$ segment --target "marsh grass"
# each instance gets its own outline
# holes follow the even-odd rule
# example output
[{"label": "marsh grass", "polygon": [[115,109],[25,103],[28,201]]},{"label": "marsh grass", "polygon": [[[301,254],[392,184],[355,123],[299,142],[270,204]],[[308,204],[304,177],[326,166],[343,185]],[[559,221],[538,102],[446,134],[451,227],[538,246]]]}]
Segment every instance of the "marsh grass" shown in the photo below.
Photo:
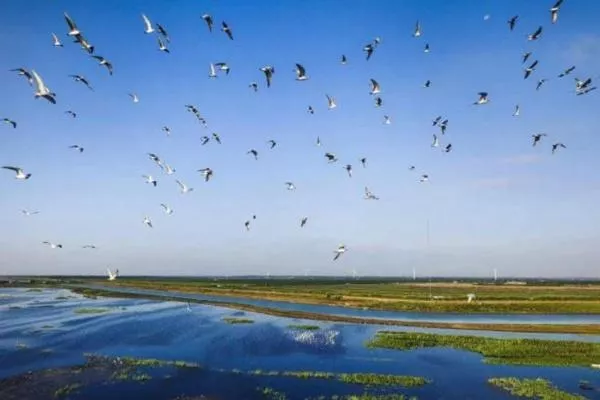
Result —
[{"label": "marsh grass", "polygon": [[222,318],[222,321],[227,323],[230,324],[250,324],[254,323],[254,320],[246,318],[227,317],[223,317],[225,318]]},{"label": "marsh grass", "polygon": [[279,392],[270,387],[258,387],[257,389],[262,395],[265,399],[272,400],[287,400],[287,397],[285,393],[281,392]]},{"label": "marsh grass", "polygon": [[287,326],[289,329],[298,330],[309,330],[311,331],[318,330],[321,328],[320,327],[316,325],[302,324],[291,324]]},{"label": "marsh grass", "polygon": [[[417,376],[391,375],[387,374],[363,373],[343,373],[339,374],[326,372],[314,371],[265,371],[258,369],[245,372],[249,375],[292,377],[300,379],[328,379],[337,380],[344,383],[361,385],[366,386],[386,386],[409,387],[417,387],[432,382],[428,379]],[[243,373],[238,370],[237,373]]]},{"label": "marsh grass", "polygon": [[579,395],[569,393],[561,390],[552,385],[550,381],[541,378],[533,379],[522,379],[511,377],[503,377],[501,378],[492,378],[488,379],[489,383],[506,391],[515,396],[526,398],[545,400],[585,400],[586,398]]},{"label": "marsh grass", "polygon": [[81,385],[77,383],[73,383],[75,384],[69,384],[62,387],[61,387],[54,392],[54,398],[58,398],[65,397],[72,393],[74,391],[81,387]]},{"label": "marsh grass", "polygon": [[106,313],[110,311],[110,309],[106,308],[79,308],[74,310],[74,313],[79,314],[99,314]]},{"label": "marsh grass", "polygon": [[569,341],[558,341],[531,339],[500,339],[484,337],[401,332],[389,332],[383,331],[377,333],[373,339],[367,343],[367,347],[376,348],[384,348],[402,350],[437,347],[446,347],[475,352],[483,355],[487,363],[502,364],[563,366],[583,366],[588,367],[600,358],[600,343],[593,343]]},{"label": "marsh grass", "polygon": [[29,288],[31,289],[27,289],[26,292],[42,292],[43,290],[39,288]]}]

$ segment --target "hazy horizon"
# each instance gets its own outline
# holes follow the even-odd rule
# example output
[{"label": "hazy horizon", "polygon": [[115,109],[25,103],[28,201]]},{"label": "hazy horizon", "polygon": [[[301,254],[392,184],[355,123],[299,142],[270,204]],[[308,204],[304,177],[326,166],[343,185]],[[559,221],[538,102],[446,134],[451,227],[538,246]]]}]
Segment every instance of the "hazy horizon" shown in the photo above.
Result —
[{"label": "hazy horizon", "polygon": [[[324,1],[247,3],[241,0],[205,3],[150,1],[84,3],[76,1],[26,3],[10,0],[1,15],[0,116],[17,121],[17,128],[0,124],[0,165],[20,166],[33,175],[28,181],[15,181],[13,171],[0,171],[0,275],[102,275],[108,266],[124,275],[300,275],[371,275],[418,276],[491,276],[495,267],[503,277],[599,277],[600,255],[600,180],[593,172],[600,164],[598,134],[599,91],[576,97],[574,77],[600,79],[600,1],[564,1],[557,24],[550,24],[550,2],[486,1],[461,7],[451,2],[403,1],[359,2]],[[114,63],[113,77],[68,37],[63,12],[71,16],[99,54]],[[33,88],[10,68],[33,68],[56,94],[57,105],[33,97]],[[155,34],[145,34],[141,13],[164,26],[171,38],[169,55],[159,51]],[[526,50],[540,63],[531,77],[524,81],[521,57]],[[368,89],[370,77],[380,82],[383,107],[376,108]],[[168,177],[146,155],[154,152],[177,171]],[[209,63],[228,62],[232,72],[208,78]],[[382,41],[368,62],[362,47],[379,36]],[[204,129],[184,105],[195,104],[209,124]],[[445,136],[430,122],[439,115],[450,120]],[[275,66],[272,86],[267,88],[260,66]],[[200,145],[200,136],[219,133],[223,142]],[[310,80],[295,81],[295,63],[302,63]],[[479,91],[489,92],[490,104],[473,106]],[[182,196],[174,179],[180,179],[196,190]],[[94,92],[68,77],[78,73],[89,80]],[[196,171],[207,166],[215,171],[209,183]],[[215,23],[211,34],[200,15],[211,13]],[[531,43],[526,37],[542,24],[542,38]],[[349,250],[333,263],[334,250],[342,242]],[[234,41],[219,30],[225,20],[233,31]],[[364,200],[364,186],[380,197],[379,201]],[[328,111],[326,93],[335,97],[339,107]],[[532,133],[547,133],[538,146],[532,147]],[[340,161],[328,165],[323,153],[334,152]],[[143,182],[143,173],[158,179],[157,188]],[[551,155],[551,143],[562,142],[568,147]],[[418,39],[411,36],[418,19],[424,32]],[[520,15],[513,33],[508,30],[507,19]],[[52,47],[52,32],[62,40],[63,48]],[[562,79],[557,75],[574,64],[575,71]],[[433,150],[430,145],[435,133],[443,145]],[[170,217],[162,211],[161,202],[175,209]],[[251,147],[259,151],[258,162],[246,153]],[[153,230],[142,224],[145,214],[152,218]],[[86,148],[82,154],[67,147],[75,143]],[[41,242],[61,243],[64,249],[52,249]],[[40,214],[24,216],[20,209],[39,210]],[[541,77],[549,79],[539,91],[534,88]],[[286,191],[285,181],[295,182],[296,191]],[[353,165],[353,177],[349,179],[343,166]],[[417,182],[424,172],[431,178],[429,183]],[[129,92],[137,93],[141,102],[133,104]],[[255,214],[249,233],[243,224]],[[272,151],[267,145],[271,138],[279,143]],[[160,130],[164,125],[172,128],[170,137]],[[520,104],[520,116],[512,117],[515,105]],[[347,55],[348,65],[340,65],[341,54]],[[384,114],[391,117],[392,125],[383,124]],[[65,114],[66,109],[77,112],[77,119]],[[366,169],[359,164],[361,156],[368,159]],[[440,149],[452,142],[450,154]],[[300,220],[306,216],[309,222],[300,229]],[[247,86],[257,81],[258,93]],[[81,248],[89,243],[98,247],[94,250]]]}]

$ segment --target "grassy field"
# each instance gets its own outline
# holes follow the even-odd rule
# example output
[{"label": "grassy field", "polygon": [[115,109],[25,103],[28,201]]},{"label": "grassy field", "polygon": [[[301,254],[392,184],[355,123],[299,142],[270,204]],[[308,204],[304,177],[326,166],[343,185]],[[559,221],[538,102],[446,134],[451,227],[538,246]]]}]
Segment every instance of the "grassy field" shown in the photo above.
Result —
[{"label": "grassy field", "polygon": [[83,288],[74,288],[73,292],[81,294],[91,299],[95,299],[99,296],[123,298],[142,298],[161,301],[177,301],[212,305],[282,317],[309,320],[363,324],[397,326],[406,326],[428,328],[495,331],[516,332],[557,333],[590,334],[600,334],[600,325],[596,324],[555,324],[500,324],[478,323],[454,323],[410,321],[391,320],[333,315],[299,311],[293,311],[229,302],[198,300],[185,298],[180,298],[175,295],[169,296],[159,296],[147,294],[141,294],[118,292],[107,290]]},{"label": "grassy field", "polygon": [[524,339],[501,339],[472,336],[463,336],[397,332],[385,332],[379,332],[366,346],[373,348],[384,348],[402,350],[409,350],[421,348],[442,347],[447,347],[479,353],[484,356],[486,362],[500,364],[559,366],[581,366],[588,367],[600,359],[600,343],[592,343],[568,341],[559,341]]},{"label": "grassy field", "polygon": [[560,390],[554,386],[549,381],[540,378],[536,379],[521,379],[510,377],[505,378],[491,378],[487,381],[491,384],[519,397],[546,400],[585,400],[585,397],[565,392]]},{"label": "grassy field", "polygon": [[[354,280],[348,281],[285,279],[212,280],[202,279],[154,279],[122,278],[113,282],[103,281],[99,283],[117,286],[159,290],[265,299],[312,304],[325,304],[341,306],[384,310],[426,312],[499,313],[600,313],[600,283],[537,284],[533,283],[520,285],[466,282],[434,282],[430,284],[425,282],[378,282]],[[473,293],[477,296],[474,302],[468,304],[466,300],[469,293]]]}]

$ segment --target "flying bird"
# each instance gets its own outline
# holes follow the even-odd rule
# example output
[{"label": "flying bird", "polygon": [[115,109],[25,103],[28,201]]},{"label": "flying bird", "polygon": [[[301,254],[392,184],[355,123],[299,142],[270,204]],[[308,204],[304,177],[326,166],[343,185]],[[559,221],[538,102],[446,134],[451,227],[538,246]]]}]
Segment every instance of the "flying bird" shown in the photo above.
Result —
[{"label": "flying bird", "polygon": [[367,200],[379,200],[379,197],[373,194],[368,188],[369,187],[365,187],[365,194],[364,198]]},{"label": "flying bird", "polygon": [[250,222],[248,219],[244,224],[247,231],[251,230],[250,229]]},{"label": "flying bird", "polygon": [[148,175],[143,175],[141,176],[145,179],[145,183],[147,183],[151,184],[155,187],[157,186],[157,182],[152,176]]},{"label": "flying bird", "polygon": [[475,102],[472,104],[476,105],[480,105],[487,104],[489,100],[488,99],[488,93],[486,92],[479,92],[478,95],[479,95],[479,99]]},{"label": "flying bird", "polygon": [[325,153],[325,155],[324,155],[327,159],[329,163],[335,162],[339,159],[337,159],[335,154],[331,153]]},{"label": "flying bird", "polygon": [[70,149],[74,149],[79,151],[81,154],[84,150],[84,148],[78,145],[73,145],[69,146]]},{"label": "flying bird", "polygon": [[529,58],[532,54],[532,52],[527,52],[523,54],[522,59],[522,64],[524,64]]},{"label": "flying bird", "polygon": [[41,77],[37,73],[36,71],[32,70],[32,75],[34,79],[36,86],[36,90],[34,96],[36,98],[44,98],[53,104],[57,104],[55,98],[56,94],[51,91],[44,83]]},{"label": "flying bird", "polygon": [[296,80],[301,81],[307,80],[309,78],[306,74],[306,70],[305,69],[301,64],[297,63],[296,62],[296,67],[295,71],[296,75]]},{"label": "flying bird", "polygon": [[326,96],[328,103],[328,109],[332,110],[333,109],[337,107],[337,105],[334,98],[326,94]]},{"label": "flying bird", "polygon": [[81,47],[90,54],[94,54],[94,46],[90,44],[90,43],[83,35],[79,34],[75,36],[75,41],[73,42],[80,44]]},{"label": "flying bird", "polygon": [[113,75],[113,67],[111,63],[108,60],[101,56],[96,55],[90,56],[94,58],[99,61],[98,62],[100,66],[105,66],[107,69],[110,75]]},{"label": "flying bird", "polygon": [[176,180],[176,182],[179,186],[182,194],[185,194],[194,190],[193,188],[189,187],[185,184],[182,182],[178,180]]},{"label": "flying bird", "polygon": [[301,228],[304,227],[307,222],[308,218],[309,217],[304,217],[301,219],[300,226]]},{"label": "flying bird", "polygon": [[296,188],[294,184],[292,183],[294,182],[285,182],[286,187],[287,185],[287,190],[295,190]]},{"label": "flying bird", "polygon": [[77,114],[71,110],[67,110],[66,112],[65,110],[65,113],[70,115],[72,118],[76,118],[77,116]]},{"label": "flying bird", "polygon": [[437,117],[433,120],[432,121],[432,126],[436,126],[441,121],[442,117],[443,116],[439,116]]},{"label": "flying bird", "polygon": [[215,141],[219,144],[221,144],[221,140],[219,134],[215,133],[212,133],[212,136]]},{"label": "flying bird", "polygon": [[24,210],[21,210],[22,214],[26,216],[30,216],[33,215],[38,214],[41,212],[39,211],[30,211],[26,209],[22,209]]},{"label": "flying bird", "polygon": [[207,167],[199,170],[196,172],[200,172],[203,176],[205,180],[205,182],[208,182],[212,176],[213,175],[213,171],[212,169]]},{"label": "flying bird", "polygon": [[347,164],[344,168],[345,168],[347,172],[349,177],[351,178],[352,176],[352,166],[351,164]]},{"label": "flying bird", "polygon": [[80,82],[84,84],[87,88],[93,91],[93,89],[90,85],[88,80],[82,76],[80,75],[69,75],[69,77],[73,78],[75,82]]},{"label": "flying bird", "polygon": [[551,16],[551,21],[553,24],[557,22],[558,17],[558,13],[563,0],[558,0],[550,10]]},{"label": "flying bird", "polygon": [[448,119],[446,119],[440,123],[439,126],[439,127],[441,131],[442,135],[444,135],[447,129],[448,123]]},{"label": "flying bird", "polygon": [[169,127],[165,126],[164,126],[160,129],[165,132],[167,136],[170,136],[171,132],[171,129]]},{"label": "flying bird", "polygon": [[427,88],[429,88],[431,84],[431,82],[432,81],[428,80],[424,83],[424,87]]},{"label": "flying bird", "polygon": [[437,137],[438,136],[434,134],[433,137],[433,141],[431,145],[431,147],[439,147],[439,141]]},{"label": "flying bird", "polygon": [[167,32],[163,26],[158,23],[156,23],[156,27],[158,31],[159,34],[164,38],[166,42],[170,42],[171,41],[169,36]]},{"label": "flying bird", "polygon": [[543,137],[547,136],[547,134],[541,133],[539,134],[534,134],[532,135],[533,141],[533,146],[536,146],[537,144],[542,138]]},{"label": "flying bird", "polygon": [[142,14],[142,18],[144,23],[144,33],[149,34],[153,33],[155,31],[152,25],[152,24],[148,18],[145,14]]},{"label": "flying bird", "polygon": [[413,32],[413,37],[420,37],[422,33],[421,30],[420,22],[418,21],[417,20],[415,27],[414,34]]},{"label": "flying bird", "polygon": [[346,248],[345,245],[341,244],[340,244],[336,250],[334,251],[335,255],[333,259],[333,261],[336,261],[342,254],[346,252]]},{"label": "flying bird", "polygon": [[69,28],[68,36],[76,36],[81,34],[80,30],[77,27],[75,23],[65,11],[64,16]]},{"label": "flying bird", "polygon": [[17,123],[14,121],[8,118],[3,118],[3,122],[12,126],[13,128],[13,129],[17,127]]},{"label": "flying bird", "polygon": [[341,58],[341,64],[343,65],[347,64],[347,59],[345,55],[342,55]]},{"label": "flying bird", "polygon": [[556,143],[552,145],[552,154],[553,154],[560,148],[566,148],[566,146],[562,143]]},{"label": "flying bird", "polygon": [[408,169],[410,170],[408,171],[414,171],[415,170],[415,166],[410,165]]},{"label": "flying bird", "polygon": [[374,51],[375,47],[374,45],[369,43],[363,47],[363,51],[367,52],[366,53],[366,60],[368,61],[371,57]]},{"label": "flying bird", "polygon": [[514,28],[519,17],[520,16],[516,15],[509,20],[508,21],[509,27],[511,32]]},{"label": "flying bird", "polygon": [[139,99],[137,95],[138,94],[132,93],[127,94],[132,98],[133,103],[138,103],[139,101]]},{"label": "flying bird", "polygon": [[210,63],[209,70],[209,78],[216,78],[218,77],[215,69],[215,65],[212,63]]},{"label": "flying bird", "polygon": [[277,142],[274,140],[270,140],[267,142],[270,146],[270,149],[273,149],[275,146],[276,148]]},{"label": "flying bird", "polygon": [[424,51],[424,53],[429,53],[430,51],[430,46],[427,42],[427,44],[425,44]]},{"label": "flying bird", "polygon": [[62,43],[60,41],[55,33],[52,33],[53,41],[53,45],[56,47],[64,47]]},{"label": "flying bird", "polygon": [[378,96],[376,97],[375,98],[375,106],[377,107],[381,107],[383,103],[382,98]]},{"label": "flying bird", "polygon": [[96,249],[98,248],[94,245],[83,245],[82,248],[85,249]]},{"label": "flying bird", "polygon": [[312,106],[308,106],[307,111],[308,113],[312,115],[313,113],[314,115],[314,110]]},{"label": "flying bird", "polygon": [[515,109],[512,115],[512,116],[516,116],[515,117],[520,115],[520,107],[521,106],[517,105],[516,104]]},{"label": "flying bird", "polygon": [[542,33],[543,28],[541,27],[543,26],[539,26],[536,31],[532,34],[528,35],[528,40],[530,41],[534,41],[539,39]]},{"label": "flying bird", "polygon": [[267,87],[270,87],[272,78],[275,71],[274,67],[270,66],[266,65],[268,66],[261,67],[260,69],[265,75],[266,80],[267,84]]},{"label": "flying bird", "polygon": [[202,19],[206,22],[207,26],[208,26],[209,32],[212,32],[212,28],[214,23],[212,18],[211,15],[207,14],[203,14],[205,15],[202,15]]},{"label": "flying bird", "polygon": [[43,241],[42,244],[48,245],[50,248],[55,249],[61,249],[63,248],[62,244],[55,244],[48,241]]},{"label": "flying bird", "polygon": [[320,137],[317,137],[316,142],[316,146],[321,146],[321,144]]},{"label": "flying bird", "polygon": [[150,159],[155,162],[158,166],[162,168],[162,162],[158,156],[156,154],[152,153],[147,153]]},{"label": "flying bird", "polygon": [[542,86],[544,83],[548,81],[548,79],[540,79],[537,84],[536,86],[536,90],[539,90]]},{"label": "flying bird", "polygon": [[224,62],[219,62],[214,64],[216,68],[218,68],[219,71],[225,72],[226,75],[228,75],[230,71],[230,68],[228,64]]},{"label": "flying bird", "polygon": [[161,207],[163,208],[165,213],[168,215],[172,215],[173,213],[173,209],[172,209],[167,205],[163,203],[160,203]]},{"label": "flying bird", "polygon": [[250,83],[249,87],[253,89],[256,93],[258,90],[258,84],[255,82],[251,82],[253,83]]},{"label": "flying bird", "polygon": [[535,69],[538,64],[538,60],[535,60],[530,66],[525,69],[525,72],[524,79],[527,79]]},{"label": "flying bird", "polygon": [[364,169],[365,168],[366,168],[367,159],[368,158],[364,157],[359,160],[361,163]]},{"label": "flying bird", "polygon": [[589,78],[584,81],[577,78],[575,78],[576,90],[577,92],[582,91],[589,87],[590,86],[592,82],[592,78]]},{"label": "flying bird", "polygon": [[159,51],[165,52],[166,53],[170,53],[170,51],[166,46],[165,44],[160,37],[157,37],[157,41],[159,46]]},{"label": "flying bird", "polygon": [[210,140],[211,139],[207,136],[203,136],[199,139],[201,140],[201,145],[206,145]]},{"label": "flying bird", "polygon": [[[117,268],[114,273],[108,268],[107,267],[108,280],[111,281],[115,280],[118,276],[119,272]],[[151,228],[151,225],[150,226]]]},{"label": "flying bird", "polygon": [[381,89],[379,84],[376,80],[371,78],[370,81],[371,85],[370,86],[370,93],[368,94],[374,95],[372,94],[377,94],[381,92]]},{"label": "flying bird", "polygon": [[[171,165],[165,164],[163,169],[167,175],[172,175],[175,171],[175,169],[170,166]],[[162,165],[161,166],[162,168]]]},{"label": "flying bird", "polygon": [[448,153],[450,152],[452,148],[452,144],[449,144],[445,146],[444,151],[444,152]]},{"label": "flying bird", "polygon": [[388,115],[384,115],[384,124],[389,125],[391,124],[391,119]]},{"label": "flying bird", "polygon": [[233,40],[233,37],[232,32],[228,25],[223,20],[221,30],[225,33],[226,33],[230,40]]},{"label": "flying bird", "polygon": [[255,159],[256,161],[258,158],[258,153],[255,149],[251,149],[245,154],[251,154]]},{"label": "flying bird", "polygon": [[568,75],[575,70],[576,67],[574,66],[572,66],[568,68],[560,74],[559,73],[558,78],[561,78],[567,75]]},{"label": "flying bird", "polygon": [[427,174],[423,174],[420,179],[419,182],[424,183],[424,182],[428,182],[429,180],[429,176]]},{"label": "flying bird", "polygon": [[1,168],[13,171],[16,173],[15,179],[22,180],[26,180],[30,178],[32,174],[30,173],[25,173],[23,169],[18,167],[8,166],[4,166]]},{"label": "flying bird", "polygon": [[144,224],[150,228],[153,228],[152,222],[150,218],[147,216],[145,216],[143,222]]}]

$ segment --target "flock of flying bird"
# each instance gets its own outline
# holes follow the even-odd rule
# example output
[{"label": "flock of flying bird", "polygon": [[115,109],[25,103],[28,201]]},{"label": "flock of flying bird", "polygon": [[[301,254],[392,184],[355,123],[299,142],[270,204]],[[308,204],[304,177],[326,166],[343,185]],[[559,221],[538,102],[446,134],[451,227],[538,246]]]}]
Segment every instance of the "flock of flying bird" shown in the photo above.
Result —
[{"label": "flock of flying bird", "polygon": [[[68,29],[67,35],[112,75],[114,66],[109,60],[95,53],[95,48],[85,37],[72,18],[66,12],[64,16]],[[56,95],[44,82],[42,78],[36,71],[23,68],[10,69],[26,79],[30,86],[35,85],[34,98],[42,98],[53,104],[57,104]],[[142,14],[144,33],[148,35],[156,33],[158,51],[170,53],[168,46],[171,40],[165,28],[157,23],[153,24],[147,16]],[[575,78],[575,95],[585,95],[597,89],[592,84],[592,78],[581,79]],[[220,73],[229,74],[231,69],[225,61],[209,64],[209,79],[217,78]],[[374,105],[379,108],[384,104],[380,96],[381,86],[375,79],[371,78],[369,95],[373,96]],[[148,153],[148,157],[167,175],[175,174],[175,170],[154,153]],[[382,42],[378,37],[363,47],[366,60],[370,60],[375,51]],[[259,69],[264,75],[267,88],[271,87],[276,69],[270,65],[265,65]],[[3,168],[14,172],[17,180],[29,180],[33,174],[25,172],[23,168],[12,166],[3,166]],[[438,115],[432,122],[433,127],[439,127],[442,137],[447,131],[449,120]],[[304,66],[296,62],[295,67],[296,80],[301,82],[310,79]],[[195,105],[187,104],[185,109],[194,115],[205,128],[208,124]],[[481,91],[472,105],[480,106],[490,104],[489,92]],[[560,8],[564,0],[558,0],[550,9],[552,25],[557,22]],[[201,146],[213,141],[221,145],[221,138],[216,132],[209,136],[202,136],[200,140]],[[94,90],[89,81],[81,75],[69,75],[74,81],[83,85],[92,91]],[[526,37],[528,41],[538,41],[544,32],[542,25]],[[524,69],[524,79],[528,79],[535,71],[539,61],[535,60]],[[337,106],[336,100],[331,94],[325,94],[328,109],[333,111]],[[207,167],[199,170],[206,183],[213,177],[213,170]],[[201,18],[206,22],[209,32],[213,32],[214,22],[211,15],[205,13]],[[230,40],[234,40],[232,30],[224,20],[221,24],[221,31],[225,33]],[[181,193],[185,194],[195,190],[176,178]],[[346,246],[341,243],[335,251],[333,260],[337,260],[346,250]],[[334,153],[328,152],[323,155],[328,163],[335,163],[339,160]],[[365,186],[364,193],[365,200],[380,200]],[[516,15],[508,20],[509,30],[513,31],[520,17]],[[417,21],[412,36],[418,38],[422,36],[421,23]],[[546,136],[544,132],[532,135],[534,147]],[[145,182],[156,187],[158,181],[150,175],[143,175]],[[575,66],[571,66],[558,75],[559,79],[569,75],[575,70]],[[563,143],[557,142],[552,145],[552,155],[560,148],[567,148]],[[57,35],[52,33],[54,47],[64,47]],[[437,149],[440,145],[439,136],[434,134],[431,147]],[[9,118],[3,118],[3,122],[9,125],[13,128],[17,128],[17,122]],[[46,241],[42,243],[54,249],[61,249],[63,245]],[[260,153],[254,148],[246,152],[257,161]],[[162,202],[161,206],[167,215],[171,215],[174,210]],[[147,215],[142,222],[149,228],[153,227],[152,220]],[[536,90],[540,89],[549,79],[542,78],[537,82]],[[251,220],[257,219],[255,214],[244,223],[246,230],[250,230]],[[522,58],[522,64],[526,63],[533,54],[527,51]],[[109,280],[114,280],[118,275],[118,270],[112,273],[109,268],[108,273]],[[248,87],[255,91],[259,90],[258,82],[251,82]],[[78,145],[73,145],[68,148],[84,153],[84,148]],[[348,164],[344,167],[349,177],[352,177],[352,165]],[[288,190],[297,189],[293,182],[284,182]],[[274,149],[277,145],[276,140],[268,140],[269,149]],[[441,149],[447,153],[452,150],[452,144],[448,143]],[[128,93],[133,102],[138,103],[139,99],[135,93]],[[418,182],[427,182],[429,178],[428,174],[422,174]],[[517,118],[520,114],[520,108],[517,104],[512,115]],[[305,227],[309,217],[303,217],[300,222],[300,227]],[[40,211],[21,210],[26,215],[34,215]],[[384,115],[384,124],[391,125],[391,117]],[[363,157],[359,160],[364,169],[367,165],[367,159]],[[344,66],[349,60],[342,54],[340,62]],[[76,119],[77,114],[68,109],[65,113]],[[171,130],[165,125],[161,130],[170,136]],[[426,42],[423,52],[430,53],[430,46]],[[307,112],[313,115],[315,111],[312,106],[308,106]],[[428,79],[423,86],[427,88],[432,84]],[[321,146],[321,139],[317,136],[316,145]],[[95,249],[95,245],[85,245],[84,248]],[[415,167],[410,165],[409,170],[414,171]]]}]

